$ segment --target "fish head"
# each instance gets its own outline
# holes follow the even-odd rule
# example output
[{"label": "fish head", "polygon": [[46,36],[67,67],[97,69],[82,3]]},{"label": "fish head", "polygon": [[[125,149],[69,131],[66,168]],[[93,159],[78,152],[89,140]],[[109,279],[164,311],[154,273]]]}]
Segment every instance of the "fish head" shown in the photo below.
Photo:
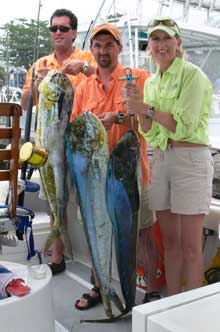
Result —
[{"label": "fish head", "polygon": [[88,111],[76,117],[74,121],[71,124],[69,128],[69,138],[70,146],[72,151],[79,151],[86,154],[93,154],[97,150],[101,149],[103,147],[107,144],[107,136],[106,131],[103,125],[99,119],[92,113]]},{"label": "fish head", "polygon": [[71,98],[69,99],[73,98],[73,92],[71,84],[67,76],[64,74],[60,72],[53,70],[51,70],[44,79],[43,79],[38,88],[40,94],[41,102],[43,105],[44,109],[51,109],[56,103],[61,104],[64,98],[64,96]]}]

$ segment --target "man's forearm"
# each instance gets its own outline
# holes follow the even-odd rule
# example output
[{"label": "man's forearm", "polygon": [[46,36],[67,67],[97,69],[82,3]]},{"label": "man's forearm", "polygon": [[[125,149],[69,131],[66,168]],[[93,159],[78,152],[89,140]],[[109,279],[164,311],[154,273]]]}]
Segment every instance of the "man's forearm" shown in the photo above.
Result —
[{"label": "man's forearm", "polygon": [[39,84],[41,81],[41,79],[36,79],[34,82],[33,87],[33,91],[31,91],[31,87],[23,92],[21,98],[21,105],[23,110],[26,111],[28,109],[29,103],[30,98],[32,98],[32,104],[35,105],[37,104],[38,96],[38,88]]},{"label": "man's forearm", "polygon": [[23,110],[25,111],[27,110],[30,97],[31,92],[30,89],[28,89],[22,93],[21,98],[21,105]]}]

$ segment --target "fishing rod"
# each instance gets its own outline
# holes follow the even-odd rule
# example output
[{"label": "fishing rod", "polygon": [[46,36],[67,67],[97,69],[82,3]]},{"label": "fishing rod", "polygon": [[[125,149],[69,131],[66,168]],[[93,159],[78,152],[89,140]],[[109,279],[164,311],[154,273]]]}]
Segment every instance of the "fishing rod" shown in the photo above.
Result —
[{"label": "fishing rod", "polygon": [[[33,57],[32,77],[31,78],[30,92],[26,114],[25,128],[24,131],[24,143],[29,141],[30,140],[31,126],[32,119],[33,99],[33,91],[35,75],[35,61],[37,60],[38,56],[39,33],[40,15],[40,9],[42,5],[40,0],[39,1],[38,9],[37,24],[35,34],[35,41]],[[21,179],[25,181],[26,180],[27,164],[26,162],[22,164],[21,171]],[[22,206],[23,206],[24,200],[24,191],[19,195],[18,200],[18,204]]]},{"label": "fishing rod", "polygon": [[103,0],[103,1],[94,20],[93,19],[90,23],[90,25],[87,31],[83,42],[82,49],[84,49],[90,30],[91,32],[93,28],[94,27],[99,16],[104,5],[106,1],[107,0]]}]

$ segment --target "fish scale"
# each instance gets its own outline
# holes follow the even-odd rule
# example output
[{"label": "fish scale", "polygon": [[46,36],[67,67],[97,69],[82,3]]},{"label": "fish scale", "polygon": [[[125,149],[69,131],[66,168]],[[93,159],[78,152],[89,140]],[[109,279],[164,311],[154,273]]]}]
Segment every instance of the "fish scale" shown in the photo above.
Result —
[{"label": "fish scale", "polygon": [[137,240],[139,225],[139,213],[140,197],[139,195],[141,183],[140,152],[140,144],[137,135],[133,130],[130,130],[122,136],[120,140],[114,148],[110,157],[108,170],[107,183],[107,201],[109,214],[113,225],[116,257],[118,271],[122,292],[126,303],[125,313],[131,310],[135,303],[136,285],[136,256]]},{"label": "fish scale", "polygon": [[49,203],[50,209],[54,219],[52,231],[47,240],[45,246],[45,251],[47,250],[56,238],[60,237],[61,233],[65,238],[65,243],[70,255],[71,253],[71,249],[70,242],[67,235],[66,225],[63,224],[63,220],[68,197],[68,190],[66,180],[67,165],[66,160],[65,143],[64,145],[66,131],[69,124],[69,119],[72,108],[73,98],[73,90],[70,82],[65,74],[52,70],[48,74],[40,84],[39,87],[39,95],[38,114],[36,134],[36,145],[44,149],[48,152],[48,157],[47,161],[40,169],[40,174],[44,190]]},{"label": "fish scale", "polygon": [[106,197],[106,180],[109,156],[107,140],[107,132],[99,119],[95,115],[90,112],[85,112],[74,119],[67,132],[66,142],[67,146],[67,155],[72,177],[75,183],[77,189],[84,230],[92,259],[93,266],[100,284],[102,298],[104,307],[106,314],[110,319],[114,318],[114,314],[112,310],[111,302],[114,302],[120,312],[124,312],[124,309],[119,298],[111,285],[111,264],[112,242],[112,227],[107,208]]}]

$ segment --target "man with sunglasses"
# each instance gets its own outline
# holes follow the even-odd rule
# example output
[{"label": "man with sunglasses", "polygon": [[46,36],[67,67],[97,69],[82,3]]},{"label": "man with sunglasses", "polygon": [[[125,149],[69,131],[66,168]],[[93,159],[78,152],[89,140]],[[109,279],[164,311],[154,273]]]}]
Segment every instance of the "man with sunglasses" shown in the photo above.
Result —
[{"label": "man with sunglasses", "polygon": [[[31,93],[32,72],[34,68],[34,72],[33,97],[33,103],[37,104],[38,88],[39,84],[49,71],[54,69],[66,73],[72,85],[73,89],[84,79],[95,72],[94,66],[95,62],[90,52],[80,50],[73,45],[77,35],[77,28],[78,22],[77,18],[70,10],[64,9],[57,9],[52,15],[50,19],[50,23],[51,39],[54,50],[52,54],[43,57],[37,60],[28,72],[22,92],[21,103],[23,109],[27,110]],[[63,253],[64,250],[62,241],[59,239],[53,243],[52,258],[52,262],[50,265],[53,275],[54,275],[65,270],[65,263]]]},{"label": "man with sunglasses", "polygon": [[30,93],[30,89],[32,78],[32,71],[34,67],[35,74],[35,78],[33,90],[36,99],[36,94],[38,86],[41,81],[47,74],[50,70],[54,69],[66,73],[71,82],[73,89],[87,76],[93,74],[95,70],[93,65],[95,64],[94,60],[90,52],[80,50],[73,45],[77,35],[77,28],[78,22],[77,18],[70,10],[64,9],[58,9],[51,15],[50,22],[51,40],[54,50],[52,54],[43,57],[37,60],[35,64],[30,69],[27,74],[25,83],[22,91],[21,104],[23,109],[27,110]]}]

